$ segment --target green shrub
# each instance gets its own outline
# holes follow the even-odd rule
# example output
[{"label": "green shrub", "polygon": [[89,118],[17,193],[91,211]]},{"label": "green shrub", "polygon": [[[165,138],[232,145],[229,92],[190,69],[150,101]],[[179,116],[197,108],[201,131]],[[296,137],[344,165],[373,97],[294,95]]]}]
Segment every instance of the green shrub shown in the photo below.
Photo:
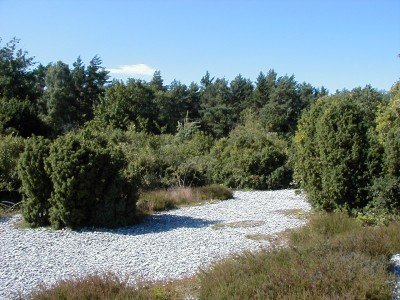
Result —
[{"label": "green shrub", "polygon": [[172,139],[173,137],[169,135],[161,135],[157,136],[143,132],[137,132],[131,128],[130,130],[126,131],[124,140],[119,142],[118,146],[123,152],[128,162],[128,168],[132,174],[137,174],[138,184],[142,190],[150,190],[164,187],[162,178],[164,177],[166,166],[163,160],[163,155],[160,149],[167,141]]},{"label": "green shrub", "polygon": [[375,178],[374,184],[372,189],[374,198],[373,201],[372,206],[382,209],[387,209],[391,212],[396,213],[400,212],[400,92],[396,93],[390,103],[386,105],[382,105],[376,121],[377,125],[374,137],[376,141],[382,149],[382,159],[381,174]]},{"label": "green shrub", "polygon": [[22,213],[26,222],[32,226],[44,226],[49,224],[49,219],[50,197],[52,190],[52,183],[49,176],[45,170],[45,161],[49,155],[50,145],[50,141],[40,137],[33,137],[26,140],[25,145],[25,149],[20,158],[18,172],[22,183],[21,188],[23,197],[22,208]]},{"label": "green shrub", "polygon": [[160,149],[160,155],[163,159],[163,163],[166,168],[163,176],[162,181],[166,186],[178,186],[182,187],[187,186],[198,186],[206,184],[207,157],[213,142],[211,137],[199,131],[186,138],[182,138],[179,130],[177,134],[171,142],[163,145]]},{"label": "green shrub", "polygon": [[159,130],[157,122],[159,114],[159,110],[155,102],[155,95],[151,88],[142,81],[134,79],[129,79],[126,83],[118,82],[114,82],[107,88],[102,102],[95,108],[95,117],[104,124],[109,124],[115,128],[126,129],[133,125],[138,131],[143,131],[155,133],[159,133]]},{"label": "green shrub", "polygon": [[194,189],[198,196],[201,200],[223,200],[232,199],[233,195],[232,190],[222,185],[214,184],[210,185],[204,186],[198,187]]},{"label": "green shrub", "polygon": [[46,134],[47,130],[43,122],[39,118],[38,114],[35,110],[34,105],[28,100],[21,100],[13,98],[12,99],[0,98],[0,133],[7,134],[16,134],[23,137],[27,137],[33,134]]},{"label": "green shrub", "polygon": [[157,190],[153,191],[143,192],[139,197],[137,203],[137,208],[141,213],[146,214],[150,214],[154,212],[170,210],[171,209],[177,208],[178,203],[182,200],[179,196],[172,194],[171,191],[163,190]]},{"label": "green shrub", "polygon": [[11,135],[1,136],[0,134],[0,191],[18,191],[20,187],[20,181],[18,177],[18,168],[17,170],[19,156],[23,152],[24,148],[24,139],[22,138]]},{"label": "green shrub", "polygon": [[222,183],[230,187],[235,188],[276,189],[288,187],[291,180],[291,172],[287,165],[287,157],[288,145],[286,141],[274,133],[268,133],[255,118],[246,120],[245,125],[239,125],[230,133],[228,137],[217,141],[211,151],[209,161],[208,176],[211,182],[218,183]]},{"label": "green shrub", "polygon": [[50,174],[54,189],[51,197],[50,220],[52,226],[58,228],[66,226],[74,228],[84,226],[100,226],[111,227],[127,225],[135,221],[135,182],[132,182],[134,177],[129,177],[125,170],[125,158],[122,152],[117,149],[110,149],[102,138],[96,139],[95,133],[91,135],[92,139],[87,139],[89,133],[70,133],[55,140],[51,147],[46,171]]},{"label": "green shrub", "polygon": [[374,112],[376,108],[376,104],[366,104],[351,93],[344,93],[333,96],[321,98],[301,117],[294,140],[296,152],[294,159],[295,179],[307,193],[310,201],[316,207],[328,210],[332,210],[339,207],[364,208],[370,200],[369,188],[371,184],[371,162],[370,148],[371,143],[370,132],[374,125]]},{"label": "green shrub", "polygon": [[133,130],[127,130],[124,141],[119,144],[129,163],[129,169],[134,173],[138,174],[141,189],[146,190],[182,186],[194,186],[206,184],[206,161],[205,157],[208,153],[213,141],[212,138],[198,131],[198,129],[194,129],[187,133],[183,134],[183,130],[179,130],[176,136],[167,134],[157,135],[150,134]]}]

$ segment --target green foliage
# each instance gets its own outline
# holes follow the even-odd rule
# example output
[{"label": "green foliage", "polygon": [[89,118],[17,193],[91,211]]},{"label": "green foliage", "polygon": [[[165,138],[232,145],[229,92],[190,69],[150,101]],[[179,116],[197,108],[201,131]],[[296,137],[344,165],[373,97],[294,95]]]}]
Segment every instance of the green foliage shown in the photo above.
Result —
[{"label": "green foliage", "polygon": [[21,154],[24,150],[24,140],[23,138],[11,135],[1,136],[0,134],[0,191],[15,191],[19,190],[20,186],[20,181],[18,177],[18,160]]},{"label": "green foliage", "polygon": [[143,130],[149,132],[159,132],[157,120],[158,114],[158,108],[155,103],[153,90],[142,81],[131,79],[126,84],[119,82],[115,82],[107,89],[102,103],[100,103],[96,110],[96,116],[106,124],[109,124],[116,128],[126,129],[133,124],[138,131]]},{"label": "green foliage", "polygon": [[206,179],[206,157],[213,142],[212,138],[199,131],[196,123],[191,122],[187,121],[179,124],[177,135],[162,134],[157,136],[132,130],[126,131],[126,139],[119,144],[125,155],[129,163],[129,169],[140,178],[140,185],[142,189],[146,190],[165,187],[201,185],[205,183]]},{"label": "green foliage", "polygon": [[175,79],[168,87],[168,90],[162,89],[155,89],[155,101],[159,110],[158,122],[164,133],[175,133],[178,122],[182,122],[185,116],[191,119],[199,119],[199,97],[198,86],[192,83],[189,88],[185,85]]},{"label": "green foliage", "polygon": [[215,137],[219,138],[227,136],[232,129],[240,122],[240,116],[247,108],[257,112],[262,121],[264,127],[270,132],[282,133],[292,135],[296,129],[297,122],[302,110],[306,108],[319,97],[328,94],[325,88],[318,89],[306,83],[299,84],[293,76],[285,76],[277,77],[275,70],[270,70],[267,75],[260,73],[254,86],[250,80],[246,79],[239,75],[233,80],[229,84],[227,80],[218,78],[214,80],[208,72],[201,81],[202,84],[200,96],[200,113],[202,129],[210,133]]},{"label": "green foliage", "polygon": [[327,94],[326,88],[317,89],[309,84],[304,83],[300,84],[295,80],[294,76],[285,76],[277,77],[275,70],[270,70],[266,76],[262,73],[258,76],[252,102],[249,106],[258,111],[262,121],[267,130],[271,132],[276,132],[289,134],[293,134],[296,129],[298,119],[303,109],[307,108],[318,98]]},{"label": "green foliage", "polygon": [[46,134],[46,129],[44,123],[40,119],[34,105],[30,101],[26,100],[20,100],[13,98],[10,99],[2,98],[0,100],[0,133],[7,134],[13,133],[23,137],[27,137],[33,134],[42,135]]},{"label": "green foliage", "polygon": [[377,205],[373,201],[374,206],[370,205],[366,207],[363,211],[356,212],[355,217],[363,224],[369,226],[386,226],[395,221],[399,222],[400,218],[399,213],[393,212],[386,208],[382,205]]},{"label": "green foliage", "polygon": [[230,102],[234,108],[234,113],[236,116],[240,116],[240,113],[245,109],[251,107],[253,93],[254,87],[252,83],[249,79],[245,78],[240,74],[234,78],[230,83],[230,93],[231,97]]},{"label": "green foliage", "polygon": [[77,118],[78,110],[76,100],[74,96],[74,88],[72,75],[68,65],[60,61],[47,67],[45,81],[46,88],[41,100],[43,104],[45,117],[44,118],[46,122],[53,130],[55,134],[66,133],[77,126]]},{"label": "green foliage", "polygon": [[295,178],[305,190],[310,200],[314,206],[327,210],[332,210],[339,207],[360,208],[365,207],[370,199],[369,190],[371,182],[371,164],[370,147],[371,143],[369,131],[374,127],[374,114],[379,98],[375,102],[364,99],[365,93],[369,92],[368,86],[364,91],[343,92],[334,96],[321,98],[302,116],[294,140],[296,152],[294,160],[295,170]]},{"label": "green foliage", "polygon": [[105,87],[108,77],[108,73],[101,65],[101,59],[95,56],[86,68],[79,56],[72,69],[66,64],[60,61],[54,64],[50,64],[41,72],[45,74],[44,80],[39,84],[42,84],[43,94],[40,101],[43,118],[52,129],[54,136],[67,132],[82,125],[93,118],[94,114],[94,107],[100,103],[100,97],[104,96]]},{"label": "green foliage", "polygon": [[192,139],[200,130],[200,126],[198,122],[190,122],[188,116],[187,116],[183,122],[178,122],[177,131],[175,135],[176,140],[180,142],[186,141]]},{"label": "green foliage", "polygon": [[26,222],[31,226],[42,226],[49,225],[49,220],[50,198],[53,186],[49,176],[45,170],[45,161],[49,155],[50,147],[50,141],[45,139],[42,137],[33,137],[26,140],[24,152],[20,156],[18,168],[19,177],[22,183],[21,186],[21,191],[23,196],[22,209],[22,213]]},{"label": "green foliage", "polygon": [[377,125],[374,137],[377,143],[383,150],[381,156],[382,165],[381,168],[381,174],[375,179],[373,187],[373,193],[374,197],[372,205],[379,208],[385,208],[392,212],[396,213],[400,212],[400,132],[400,93],[398,92],[387,105],[382,105],[376,121]]},{"label": "green foliage", "polygon": [[102,143],[102,139],[86,139],[84,133],[70,133],[55,140],[51,147],[46,170],[50,175],[54,189],[51,197],[50,220],[52,226],[58,228],[66,226],[74,228],[84,226],[102,226],[111,227],[127,225],[135,221],[135,181],[124,172],[125,160],[123,153],[117,149],[111,149]]},{"label": "green foliage", "polygon": [[260,114],[264,120],[267,130],[271,132],[294,132],[296,127],[297,119],[300,113],[302,106],[297,89],[297,83],[294,78],[294,76],[288,77],[289,76],[284,76],[277,79],[274,89],[270,93],[268,101],[261,110]]},{"label": "green foliage", "polygon": [[149,84],[152,89],[160,91],[165,91],[165,88],[163,84],[163,80],[161,74],[162,73],[158,70],[154,72],[152,79]]},{"label": "green foliage", "polygon": [[217,183],[222,183],[230,187],[235,188],[274,189],[284,188],[288,186],[291,180],[291,172],[287,165],[287,142],[274,133],[268,133],[256,118],[251,113],[244,124],[238,126],[230,133],[228,137],[217,141],[210,154],[210,160],[208,174],[211,181]]},{"label": "green foliage", "polygon": [[269,102],[269,99],[272,92],[275,87],[276,80],[277,74],[274,70],[269,70],[269,71],[266,77],[262,71],[258,76],[256,82],[256,86],[253,95],[252,103],[247,107],[256,110],[257,110],[261,108]]},{"label": "green foliage", "polygon": [[225,200],[233,198],[233,195],[232,190],[222,185],[216,184],[211,184],[213,185],[208,185],[195,188],[195,190],[198,194],[200,199],[203,200]]},{"label": "green foliage", "polygon": [[215,137],[222,137],[227,135],[233,128],[239,116],[233,112],[235,108],[230,98],[230,89],[228,85],[228,81],[224,79],[218,79],[214,82],[210,82],[205,86],[203,88],[201,92],[200,105],[200,113],[203,127]]},{"label": "green foliage", "polygon": [[138,132],[131,128],[124,133],[125,137],[118,144],[120,148],[123,152],[128,162],[128,169],[131,174],[135,174],[140,188],[146,190],[158,188],[162,187],[162,179],[164,175],[166,167],[163,162],[163,155],[160,150],[161,146],[173,137],[169,135],[161,135],[157,136],[149,134],[145,132]]},{"label": "green foliage", "polygon": [[34,90],[34,74],[28,69],[34,65],[33,58],[28,56],[27,52],[17,48],[19,40],[14,38],[1,48],[0,49],[0,97],[9,99],[12,98],[35,100],[36,96]]},{"label": "green foliage", "polygon": [[76,104],[80,114],[77,117],[79,123],[82,124],[92,119],[94,115],[94,107],[100,103],[100,98],[105,94],[105,85],[109,77],[105,68],[101,66],[102,62],[98,56],[95,56],[89,63],[89,64],[86,68],[79,56],[73,66],[73,68],[71,72],[74,89],[74,96],[76,100]]},{"label": "green foliage", "polygon": [[189,125],[183,125],[171,142],[164,145],[160,149],[163,163],[166,167],[162,182],[168,186],[198,186],[206,183],[207,154],[208,154],[213,143],[213,141],[211,137],[199,131],[192,133],[189,136],[187,130],[191,130]]},{"label": "green foliage", "polygon": [[[151,191],[145,192],[139,195],[137,203],[137,209],[143,214],[152,214],[153,212],[166,211],[171,209],[175,209],[181,200],[181,198],[178,198],[176,193],[172,195],[170,191],[164,190],[155,190]],[[185,199],[186,201],[186,196]]]}]

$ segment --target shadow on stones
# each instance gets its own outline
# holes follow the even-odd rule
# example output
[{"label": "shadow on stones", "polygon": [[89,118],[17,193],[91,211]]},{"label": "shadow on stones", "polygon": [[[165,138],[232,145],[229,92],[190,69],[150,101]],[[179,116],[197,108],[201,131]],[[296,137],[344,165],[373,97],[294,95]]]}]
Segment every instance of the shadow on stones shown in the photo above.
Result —
[{"label": "shadow on stones", "polygon": [[169,214],[167,215],[155,215],[149,216],[144,218],[142,222],[136,225],[125,227],[109,229],[110,228],[83,228],[76,231],[81,233],[92,232],[103,232],[115,234],[126,235],[139,235],[157,233],[167,232],[172,230],[184,228],[191,228],[189,229],[207,227],[221,222],[217,220],[213,221],[186,216],[182,216]]}]

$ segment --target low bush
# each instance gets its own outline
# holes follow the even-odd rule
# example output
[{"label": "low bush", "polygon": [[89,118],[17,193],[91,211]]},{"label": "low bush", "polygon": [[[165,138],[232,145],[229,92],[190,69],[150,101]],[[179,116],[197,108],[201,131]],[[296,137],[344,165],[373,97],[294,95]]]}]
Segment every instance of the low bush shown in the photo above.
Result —
[{"label": "low bush", "polygon": [[128,225],[135,221],[136,187],[134,179],[125,172],[126,162],[123,153],[117,149],[111,149],[102,137],[96,138],[95,134],[88,136],[87,132],[81,133],[69,133],[55,140],[51,146],[46,170],[50,176],[53,186],[53,191],[51,197],[50,220],[52,227],[59,228],[66,226],[73,228],[87,226],[111,227]]},{"label": "low bush", "polygon": [[287,248],[244,254],[218,263],[200,275],[201,285],[199,299],[372,299],[391,299],[394,280],[394,275],[389,273],[388,269],[389,265],[388,257],[392,254],[400,251],[400,228],[398,223],[393,223],[386,227],[364,227],[356,220],[340,214],[324,214],[312,218],[309,225],[295,232],[290,236]]},{"label": "low bush", "polygon": [[124,133],[124,137],[118,142],[118,146],[124,154],[128,163],[128,168],[132,174],[137,174],[138,184],[142,190],[151,190],[164,187],[162,178],[164,177],[166,166],[163,160],[163,154],[160,148],[174,138],[170,135],[154,135],[144,132],[138,132],[132,127]]},{"label": "low bush", "polygon": [[208,154],[213,143],[213,141],[211,137],[199,131],[196,132],[188,136],[184,136],[178,131],[176,136],[168,143],[162,146],[160,150],[161,157],[163,157],[163,163],[166,167],[162,180],[165,185],[171,187],[200,186],[206,184],[207,179],[206,176]]},{"label": "low bush", "polygon": [[209,185],[196,188],[194,190],[197,196],[200,200],[221,200],[232,199],[233,195],[232,190],[222,185],[214,184],[210,185]]},{"label": "low bush", "polygon": [[40,137],[33,137],[26,140],[24,152],[21,155],[18,167],[19,177],[22,183],[21,190],[23,196],[22,209],[22,213],[26,222],[31,226],[42,226],[49,225],[49,220],[50,198],[53,185],[49,176],[45,169],[45,163],[50,151],[50,141]]},{"label": "low bush", "polygon": [[[159,211],[163,211],[173,209],[177,207],[177,203],[179,202],[179,198],[178,198],[171,193],[171,191],[165,190],[156,190],[154,191],[150,191],[142,193],[139,197],[137,203],[137,209],[144,214],[148,214]],[[184,189],[188,190],[189,188]]]},{"label": "low bush", "polygon": [[142,300],[153,299],[157,300],[178,299],[181,295],[169,284],[142,284],[141,288],[137,288],[129,285],[126,281],[120,279],[115,275],[110,273],[103,275],[90,275],[84,278],[80,279],[62,280],[50,288],[42,287],[30,295],[30,299],[35,300],[57,300],[61,299],[74,300],[82,299],[105,300],[123,299]]},{"label": "low bush", "polygon": [[155,211],[162,211],[176,208],[181,205],[185,205],[196,204],[204,201],[213,200],[225,200],[233,197],[232,191],[224,186],[216,185],[209,185],[211,186],[195,187],[197,188],[181,187],[164,190],[160,190],[144,192],[140,195],[137,204],[138,210],[144,213],[151,213]]},{"label": "low bush", "polygon": [[216,183],[222,183],[232,188],[273,189],[287,188],[292,180],[291,171],[287,164],[288,156],[288,144],[285,140],[274,133],[268,133],[257,119],[248,117],[243,124],[238,126],[231,132],[227,138],[223,138],[216,142],[210,153],[209,159],[208,176],[210,181]]},{"label": "low bush", "polygon": [[125,133],[125,139],[118,144],[124,153],[129,163],[129,168],[132,172],[137,174],[140,181],[140,186],[142,190],[153,190],[159,188],[163,188],[191,186],[196,186],[206,184],[206,166],[207,162],[206,157],[212,145],[212,138],[200,132],[197,128],[192,128],[189,133],[187,127],[181,126],[176,135],[162,134],[158,136],[142,132],[137,132],[133,129],[129,130]]}]

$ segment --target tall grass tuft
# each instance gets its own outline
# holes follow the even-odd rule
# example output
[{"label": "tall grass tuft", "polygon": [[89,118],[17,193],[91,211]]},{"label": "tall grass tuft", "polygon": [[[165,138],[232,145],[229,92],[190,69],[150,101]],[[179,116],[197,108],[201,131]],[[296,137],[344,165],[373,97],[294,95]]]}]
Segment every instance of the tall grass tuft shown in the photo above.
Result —
[{"label": "tall grass tuft", "polygon": [[140,195],[137,204],[137,209],[143,213],[149,213],[167,210],[176,208],[181,205],[192,205],[211,200],[225,200],[233,197],[232,191],[224,186],[216,185],[207,185],[209,186],[197,187],[192,188],[190,187],[182,187],[165,190],[160,190],[145,192]]}]

